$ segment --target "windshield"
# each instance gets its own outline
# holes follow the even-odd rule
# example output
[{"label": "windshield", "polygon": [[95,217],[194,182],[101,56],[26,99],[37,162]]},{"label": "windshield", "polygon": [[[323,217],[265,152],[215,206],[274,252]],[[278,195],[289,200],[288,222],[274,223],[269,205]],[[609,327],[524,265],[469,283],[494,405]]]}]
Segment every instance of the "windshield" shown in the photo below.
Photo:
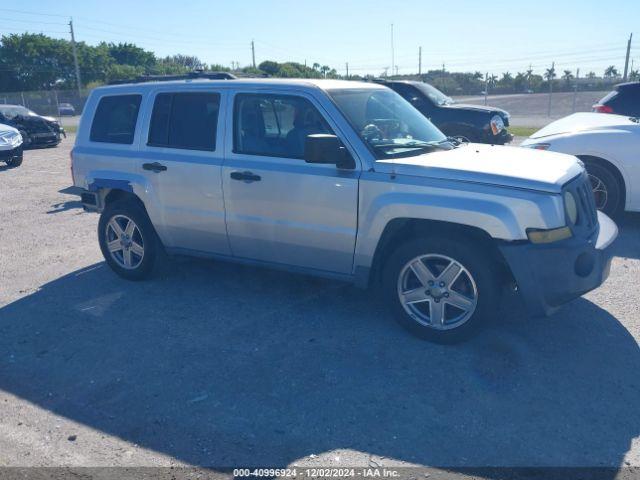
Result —
[{"label": "windshield", "polygon": [[450,98],[434,87],[426,83],[414,83],[413,85],[425,95],[434,103],[437,105],[445,105],[454,103],[453,99]]},{"label": "windshield", "polygon": [[328,93],[349,122],[372,151],[377,159],[383,159],[401,156],[410,156],[422,154],[426,150],[431,150],[441,148],[451,148],[444,134],[410,104],[394,91],[386,88],[374,89],[370,88],[356,89],[328,89]]}]

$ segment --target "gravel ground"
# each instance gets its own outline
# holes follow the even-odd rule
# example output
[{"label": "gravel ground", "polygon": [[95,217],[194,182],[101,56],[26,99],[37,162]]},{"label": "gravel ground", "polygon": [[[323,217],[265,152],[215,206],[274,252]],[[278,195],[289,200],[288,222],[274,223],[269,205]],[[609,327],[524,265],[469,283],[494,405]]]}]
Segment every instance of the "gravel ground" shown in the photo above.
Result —
[{"label": "gravel ground", "polygon": [[640,215],[623,218],[610,279],[605,285],[546,319],[526,319],[516,298],[508,297],[485,332],[468,343],[448,348],[416,340],[395,325],[372,295],[343,284],[306,277],[194,259],[173,259],[155,280],[133,283],[119,279],[103,264],[96,238],[97,215],[83,213],[75,197],[68,194],[70,137],[58,148],[26,152],[23,167],[0,171],[0,466],[102,466],[180,465],[239,466],[333,465],[337,466],[404,465],[449,466],[453,470],[467,466],[640,466],[640,354],[639,343]]}]

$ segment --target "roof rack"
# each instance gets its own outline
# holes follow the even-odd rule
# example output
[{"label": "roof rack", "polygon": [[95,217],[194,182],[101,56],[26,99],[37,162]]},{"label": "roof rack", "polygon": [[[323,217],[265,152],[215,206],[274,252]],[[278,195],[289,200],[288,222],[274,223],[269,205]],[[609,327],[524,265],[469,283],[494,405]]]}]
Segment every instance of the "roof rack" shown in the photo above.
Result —
[{"label": "roof rack", "polygon": [[140,76],[134,79],[124,80],[117,80],[109,82],[110,85],[124,84],[129,83],[136,83],[168,81],[198,79],[221,80],[230,80],[237,79],[236,76],[228,72],[211,72],[198,70],[184,74],[168,75],[146,75]]}]

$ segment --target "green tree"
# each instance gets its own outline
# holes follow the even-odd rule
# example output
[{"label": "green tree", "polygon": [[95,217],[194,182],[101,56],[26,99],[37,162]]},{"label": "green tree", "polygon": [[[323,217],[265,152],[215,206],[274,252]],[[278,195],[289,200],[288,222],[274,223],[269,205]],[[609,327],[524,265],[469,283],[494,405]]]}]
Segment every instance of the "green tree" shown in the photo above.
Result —
[{"label": "green tree", "polygon": [[2,37],[0,48],[0,64],[3,73],[0,77],[0,90],[9,91],[48,89],[57,84],[64,84],[73,85],[74,77],[74,68],[72,51],[69,42],[63,40],[53,39],[42,34],[26,34],[12,34]]},{"label": "green tree", "polygon": [[100,45],[106,45],[108,49],[109,54],[117,64],[126,65],[139,66],[148,69],[154,66],[157,62],[153,52],[147,51],[133,44],[127,43],[121,43],[115,44],[113,43],[105,44],[104,43]]},{"label": "green tree", "polygon": [[604,73],[604,77],[607,78],[614,78],[618,76],[618,71],[615,66],[611,65],[612,66],[607,67]]},{"label": "green tree", "polygon": [[268,75],[272,76],[276,76],[279,72],[280,66],[277,62],[266,60],[259,64],[258,68],[262,71]]}]

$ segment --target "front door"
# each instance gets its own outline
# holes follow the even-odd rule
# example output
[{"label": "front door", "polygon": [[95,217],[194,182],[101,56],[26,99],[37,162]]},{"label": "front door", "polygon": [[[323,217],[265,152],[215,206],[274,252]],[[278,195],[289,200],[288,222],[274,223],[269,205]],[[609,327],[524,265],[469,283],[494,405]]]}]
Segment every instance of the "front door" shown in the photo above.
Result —
[{"label": "front door", "polygon": [[303,159],[304,143],[307,135],[315,133],[331,133],[335,131],[312,98],[301,96],[272,93],[249,94],[237,93],[234,99],[232,130],[228,135],[229,143],[222,173],[227,228],[232,255],[243,258],[331,272],[349,274],[352,270],[357,224],[358,187],[359,169],[341,170],[334,165],[307,164]]}]

